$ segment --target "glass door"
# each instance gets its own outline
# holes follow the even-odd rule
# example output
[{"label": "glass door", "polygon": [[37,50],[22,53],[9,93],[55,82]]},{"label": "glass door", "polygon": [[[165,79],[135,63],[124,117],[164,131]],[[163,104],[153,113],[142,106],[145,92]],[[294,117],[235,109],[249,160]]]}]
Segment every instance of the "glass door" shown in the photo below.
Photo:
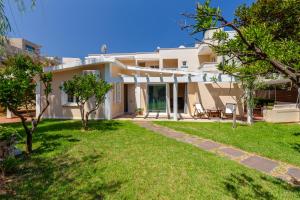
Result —
[{"label": "glass door", "polygon": [[148,108],[149,112],[166,112],[166,85],[149,85],[148,88]]}]

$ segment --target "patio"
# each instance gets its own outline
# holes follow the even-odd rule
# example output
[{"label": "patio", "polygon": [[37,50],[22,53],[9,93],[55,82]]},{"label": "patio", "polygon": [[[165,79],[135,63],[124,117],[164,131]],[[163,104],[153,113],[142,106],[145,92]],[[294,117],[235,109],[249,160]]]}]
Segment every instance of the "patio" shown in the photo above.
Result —
[{"label": "patio", "polygon": [[[168,115],[164,113],[150,113],[145,115],[127,114],[121,115],[113,119],[122,120],[143,121],[160,121],[173,120],[173,114]],[[206,118],[193,117],[188,114],[180,113],[178,114],[177,115],[178,121],[195,122],[232,122],[232,118],[220,118],[216,117]],[[263,119],[261,115],[257,114],[254,115],[254,120],[257,121],[262,121]],[[237,117],[237,122],[240,123],[245,123],[246,117],[246,113],[243,119],[240,118],[242,117]]]}]

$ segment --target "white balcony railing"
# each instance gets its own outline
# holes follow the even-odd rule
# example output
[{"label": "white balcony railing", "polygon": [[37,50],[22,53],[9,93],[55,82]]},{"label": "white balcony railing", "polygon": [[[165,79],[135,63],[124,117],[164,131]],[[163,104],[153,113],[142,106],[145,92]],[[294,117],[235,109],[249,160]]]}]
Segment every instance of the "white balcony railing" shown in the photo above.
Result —
[{"label": "white balcony railing", "polygon": [[59,64],[61,65],[46,67],[45,66],[44,71],[50,71],[64,69],[79,66],[84,65],[88,65],[97,63],[106,62],[118,62],[115,59],[111,58],[106,58],[103,56],[99,57],[88,57],[83,60],[78,59],[78,60],[71,62],[65,63]]},{"label": "white balcony railing", "polygon": [[204,64],[203,62],[199,68],[200,71],[207,72],[216,72],[218,71],[217,67],[218,63],[216,62],[204,62]]}]

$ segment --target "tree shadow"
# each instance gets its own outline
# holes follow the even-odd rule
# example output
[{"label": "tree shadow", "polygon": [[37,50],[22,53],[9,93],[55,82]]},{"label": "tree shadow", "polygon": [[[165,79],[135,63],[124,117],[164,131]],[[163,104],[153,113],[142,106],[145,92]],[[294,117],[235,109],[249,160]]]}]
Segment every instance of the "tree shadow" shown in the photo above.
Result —
[{"label": "tree shadow", "polygon": [[89,122],[89,126],[91,130],[106,131],[112,131],[112,130],[114,131],[119,129],[123,124],[118,121],[114,120],[102,120],[98,121],[94,120],[92,120]]},{"label": "tree shadow", "polygon": [[57,149],[62,143],[67,143],[65,142],[73,143],[78,142],[81,140],[74,138],[70,135],[56,134],[37,134],[35,138],[34,137],[34,142],[40,142],[40,146],[38,148],[34,149],[33,148],[33,153],[36,154],[41,154],[53,151]]},{"label": "tree shadow", "polygon": [[[262,186],[265,184],[262,184],[258,183],[255,179],[244,173],[241,173],[237,174],[232,174],[228,177],[224,183],[226,191],[229,192],[234,199],[261,199],[270,200],[277,199],[270,191],[270,189],[266,187],[268,186]],[[260,176],[261,180],[278,186],[286,190],[293,192],[297,192],[299,197],[300,196],[300,192],[299,188],[294,187],[283,181],[279,179],[270,178],[265,176]]]},{"label": "tree shadow", "polygon": [[102,155],[95,150],[92,155],[88,155],[78,158],[71,157],[66,154],[55,159],[43,158],[40,157],[36,158],[31,158],[25,162],[22,166],[19,167],[13,178],[13,181],[8,185],[8,189],[15,190],[15,194],[0,194],[0,199],[48,199],[80,199],[83,197],[90,199],[104,199],[106,195],[116,193],[124,182],[117,180],[109,181],[105,181],[103,174],[107,167],[95,164],[97,163],[101,163]]},{"label": "tree shadow", "polygon": [[[54,120],[56,121],[50,121],[52,123],[46,123],[49,122],[48,120],[45,120],[43,124],[36,130],[40,133],[42,133],[52,131],[63,131],[67,130],[72,131],[77,130],[77,131],[82,129],[81,121],[77,120],[66,120],[60,121]],[[89,130],[108,131],[113,130],[117,130],[122,124],[119,122],[115,120],[89,120],[88,127],[89,125]]]},{"label": "tree shadow", "polygon": [[300,153],[300,143],[291,143],[292,148],[299,153]]},{"label": "tree shadow", "polygon": [[293,136],[300,136],[300,132],[295,132],[297,133],[293,133]]}]

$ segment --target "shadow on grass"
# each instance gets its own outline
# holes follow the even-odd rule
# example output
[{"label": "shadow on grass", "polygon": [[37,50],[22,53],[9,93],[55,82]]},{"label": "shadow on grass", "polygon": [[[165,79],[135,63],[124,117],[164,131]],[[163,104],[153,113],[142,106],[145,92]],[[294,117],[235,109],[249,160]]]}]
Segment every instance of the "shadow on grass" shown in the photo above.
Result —
[{"label": "shadow on grass", "polygon": [[117,180],[107,182],[104,180],[103,173],[106,168],[101,165],[102,155],[95,150],[91,156],[91,154],[80,158],[71,157],[67,155],[63,155],[56,159],[36,158],[32,158],[26,161],[16,172],[14,180],[8,188],[15,191],[15,195],[0,195],[0,198],[7,199],[79,199],[83,198],[92,199],[104,199],[106,195],[116,193],[124,182]]},{"label": "shadow on grass", "polygon": [[[53,151],[57,148],[64,143],[69,142],[79,142],[80,140],[75,138],[72,134],[76,131],[81,131],[82,126],[81,125],[81,121],[77,120],[43,120],[39,125],[36,131],[33,135],[33,142],[35,143],[37,142],[42,144],[36,149],[34,149],[34,153],[37,154]],[[98,131],[102,132],[118,130],[122,125],[120,122],[112,120],[111,121],[107,120],[89,120],[89,129],[91,130],[84,132],[83,130],[81,134],[87,134],[91,131]],[[25,143],[26,136],[23,129],[21,123],[16,123],[14,124],[7,124],[4,126],[12,127],[18,129],[20,134],[21,134],[23,139],[19,143]]]},{"label": "shadow on grass", "polygon": [[299,153],[300,153],[300,143],[291,143],[292,148]]},{"label": "shadow on grass", "polygon": [[[81,121],[77,120],[76,121],[72,120],[67,120],[59,121],[55,120],[55,121],[50,120],[45,120],[37,130],[38,133],[42,133],[50,131],[66,131],[64,130],[72,131],[77,130],[77,131],[82,129]],[[107,131],[113,130],[117,130],[122,124],[120,122],[112,120],[111,121],[107,120],[90,120],[88,125],[90,130]]]},{"label": "shadow on grass", "polygon": [[[79,120],[60,120],[44,119],[38,126],[36,132],[38,133],[42,133],[52,131],[62,131],[67,130],[71,131],[76,130],[81,130],[82,128],[81,121]],[[108,131],[112,130],[116,130],[123,124],[118,121],[114,120],[89,120],[89,129],[91,130]],[[23,131],[23,129],[22,125],[19,121],[18,123],[2,124],[0,125],[7,127],[15,128]]]},{"label": "shadow on grass", "polygon": [[300,132],[295,132],[297,133],[293,133],[293,136],[300,136]]},{"label": "shadow on grass", "polygon": [[81,140],[72,137],[71,135],[55,134],[39,134],[34,138],[34,142],[39,142],[41,143],[39,147],[35,149],[33,149],[33,153],[36,154],[41,154],[53,151],[63,144],[65,145],[67,142],[72,143],[78,142]]},{"label": "shadow on grass", "polygon": [[[277,199],[271,192],[272,190],[263,184],[258,183],[254,178],[243,173],[239,173],[241,174],[231,174],[231,176],[227,178],[225,182],[224,181],[225,188],[231,195],[234,199],[259,199],[270,200]],[[270,183],[279,187],[283,188],[284,190],[297,193],[297,196],[300,197],[300,188],[294,187],[283,181],[279,179],[275,179],[270,177],[264,176],[260,176],[261,180],[265,182]]]}]

